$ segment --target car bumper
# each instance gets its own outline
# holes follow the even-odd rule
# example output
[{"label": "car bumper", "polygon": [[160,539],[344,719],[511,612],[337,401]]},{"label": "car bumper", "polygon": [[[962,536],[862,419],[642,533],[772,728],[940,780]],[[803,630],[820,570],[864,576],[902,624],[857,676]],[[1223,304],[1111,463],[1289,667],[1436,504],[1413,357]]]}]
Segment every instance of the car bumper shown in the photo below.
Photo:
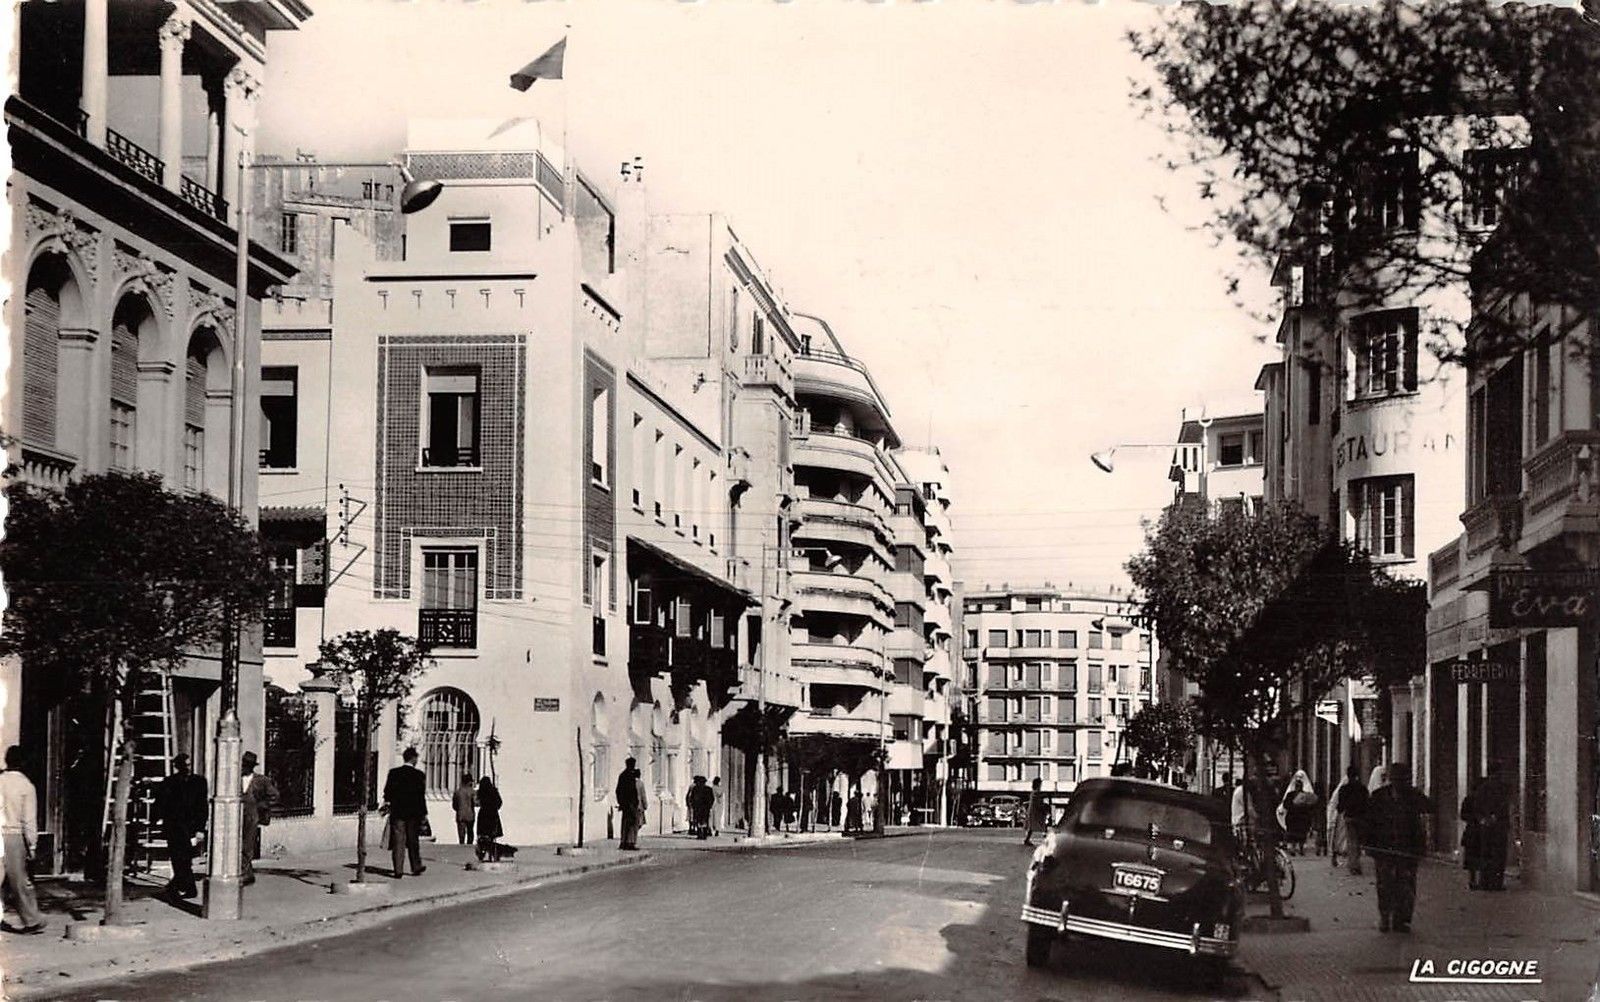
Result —
[{"label": "car bumper", "polygon": [[1232,957],[1237,953],[1238,941],[1200,936],[1198,924],[1188,935],[1180,933],[1088,918],[1073,915],[1065,908],[1059,913],[1025,904],[1021,916],[1024,922],[1050,927],[1059,932],[1072,933],[1178,950],[1193,955]]}]

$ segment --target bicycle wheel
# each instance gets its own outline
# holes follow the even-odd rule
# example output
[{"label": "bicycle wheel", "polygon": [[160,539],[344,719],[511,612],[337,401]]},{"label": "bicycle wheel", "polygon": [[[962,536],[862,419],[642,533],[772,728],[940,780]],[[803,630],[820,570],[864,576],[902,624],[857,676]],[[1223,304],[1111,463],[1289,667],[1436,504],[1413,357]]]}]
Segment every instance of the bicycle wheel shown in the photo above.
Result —
[{"label": "bicycle wheel", "polygon": [[1292,863],[1287,852],[1280,846],[1275,853],[1275,861],[1279,886],[1280,899],[1285,902],[1292,898],[1295,888],[1295,875]]}]

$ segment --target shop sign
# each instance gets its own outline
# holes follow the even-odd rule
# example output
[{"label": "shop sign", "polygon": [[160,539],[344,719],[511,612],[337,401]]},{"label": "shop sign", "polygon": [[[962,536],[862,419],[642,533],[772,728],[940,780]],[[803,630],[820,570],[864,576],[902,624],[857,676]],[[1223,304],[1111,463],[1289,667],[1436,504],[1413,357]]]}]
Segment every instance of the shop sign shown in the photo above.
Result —
[{"label": "shop sign", "polygon": [[533,708],[534,712],[559,712],[560,708],[560,703],[559,698],[542,698],[536,697],[533,702]]},{"label": "shop sign", "polygon": [[1499,684],[1519,684],[1521,679],[1520,665],[1513,663],[1504,663],[1487,660],[1478,660],[1462,658],[1451,663],[1450,671],[1452,680],[1458,684],[1494,683]]},{"label": "shop sign", "polygon": [[1347,437],[1335,445],[1335,468],[1342,470],[1347,463],[1359,463],[1386,456],[1405,456],[1411,454],[1414,447],[1419,447],[1422,452],[1435,453],[1454,450],[1455,436],[1448,434],[1441,436],[1426,434],[1417,441],[1410,430],[1404,429],[1391,430],[1375,429],[1369,433],[1365,432]]},{"label": "shop sign", "polygon": [[1340,719],[1341,703],[1337,700],[1323,700],[1316,703],[1316,717],[1333,725],[1337,725]]},{"label": "shop sign", "polygon": [[1500,570],[1491,573],[1489,624],[1492,628],[1515,628],[1522,627],[1565,628],[1586,625],[1594,619],[1600,588],[1600,572],[1573,571]]}]

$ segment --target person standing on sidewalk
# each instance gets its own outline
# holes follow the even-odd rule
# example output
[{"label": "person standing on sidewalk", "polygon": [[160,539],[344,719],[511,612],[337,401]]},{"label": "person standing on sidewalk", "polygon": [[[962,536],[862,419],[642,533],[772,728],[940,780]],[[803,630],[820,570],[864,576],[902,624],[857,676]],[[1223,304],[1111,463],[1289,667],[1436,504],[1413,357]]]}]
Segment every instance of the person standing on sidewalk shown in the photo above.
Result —
[{"label": "person standing on sidewalk", "polygon": [[269,826],[278,791],[269,778],[255,772],[259,757],[252,751],[246,751],[241,758],[242,792],[241,799],[242,815],[241,862],[242,885],[252,885],[256,880],[253,863],[261,854],[261,828]]},{"label": "person standing on sidewalk", "polygon": [[398,880],[403,878],[402,865],[408,855],[412,876],[422,875],[426,868],[421,861],[419,841],[423,819],[426,815],[426,776],[415,766],[420,754],[411,746],[402,754],[403,764],[390,770],[386,778],[383,796],[388,815],[389,841],[394,878]]},{"label": "person standing on sidewalk", "polygon": [[690,832],[701,840],[707,839],[711,832],[711,815],[715,801],[715,797],[704,776],[695,776],[686,798],[686,804],[690,813]]},{"label": "person standing on sidewalk", "polygon": [[636,851],[638,835],[644,823],[647,799],[640,771],[636,767],[636,758],[629,757],[625,761],[625,767],[619,775],[615,792],[619,809],[622,815],[622,832],[619,846],[621,850]]},{"label": "person standing on sidewalk", "polygon": [[843,799],[839,791],[835,788],[830,791],[829,798],[829,828],[835,828],[841,826],[842,816]]},{"label": "person standing on sidewalk", "polygon": [[1352,765],[1347,768],[1346,776],[1329,800],[1328,811],[1331,818],[1330,828],[1334,834],[1332,840],[1332,866],[1337,868],[1341,848],[1346,855],[1350,873],[1358,875],[1362,874],[1361,865],[1360,823],[1367,807],[1369,797],[1367,789],[1361,784],[1359,767]]},{"label": "person standing on sidewalk", "polygon": [[1511,791],[1504,779],[1503,767],[1498,763],[1492,763],[1487,776],[1470,795],[1471,805],[1477,828],[1478,884],[1483,890],[1504,891],[1504,879],[1510,836]]},{"label": "person standing on sidewalk", "polygon": [[458,833],[459,845],[471,845],[475,844],[474,827],[474,820],[476,805],[476,793],[471,773],[463,772],[460,783],[452,794],[452,805],[455,815]]},{"label": "person standing on sidewalk", "polygon": [[1022,844],[1031,847],[1033,834],[1037,831],[1043,833],[1048,827],[1048,809],[1041,791],[1041,779],[1036,777],[1031,782],[1031,787],[1026,808],[1025,834]]},{"label": "person standing on sidewalk", "polygon": [[475,854],[480,861],[499,862],[502,856],[502,851],[498,841],[504,834],[500,812],[503,806],[503,799],[490,776],[482,776],[479,781],[474,798],[478,810],[476,830]]},{"label": "person standing on sidewalk", "polygon": [[192,867],[195,836],[206,829],[208,809],[208,787],[205,779],[192,773],[188,754],[174,755],[172,762],[173,771],[160,782],[155,795],[155,815],[162,821],[173,874],[165,889],[169,893],[183,899],[193,899],[199,895]]},{"label": "person standing on sidewalk", "polygon": [[723,823],[724,804],[720,776],[712,779],[711,786],[713,800],[711,814],[711,836],[720,837],[720,829]]},{"label": "person standing on sidewalk", "polygon": [[33,784],[22,771],[23,755],[21,747],[14,745],[7,748],[4,757],[5,769],[0,775],[0,841],[3,845],[4,884],[10,887],[15,900],[20,923],[17,931],[36,936],[44,931],[45,923],[38,906],[27,864],[36,846],[37,795]]},{"label": "person standing on sidewalk", "polygon": [[1415,901],[1418,866],[1426,850],[1426,817],[1434,809],[1428,798],[1411,786],[1409,765],[1394,762],[1388,769],[1388,784],[1371,794],[1363,826],[1363,841],[1373,859],[1377,876],[1377,895],[1380,914],[1379,931],[1409,932]]}]

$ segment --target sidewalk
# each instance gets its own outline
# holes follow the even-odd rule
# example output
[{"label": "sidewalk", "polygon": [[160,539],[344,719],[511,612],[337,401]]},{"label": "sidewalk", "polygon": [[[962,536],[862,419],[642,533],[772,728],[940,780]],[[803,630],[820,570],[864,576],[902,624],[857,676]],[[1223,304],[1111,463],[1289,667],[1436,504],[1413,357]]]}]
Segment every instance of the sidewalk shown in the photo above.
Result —
[{"label": "sidewalk", "polygon": [[[1310,919],[1310,933],[1257,934],[1244,937],[1238,960],[1286,1002],[1372,1002],[1392,1000],[1407,1002],[1491,1002],[1568,1002],[1585,998],[1595,973],[1600,932],[1600,908],[1573,895],[1537,892],[1513,886],[1505,892],[1468,891],[1466,874],[1459,866],[1435,859],[1425,861],[1419,875],[1417,904],[1410,934],[1379,933],[1373,866],[1365,859],[1361,877],[1331,867],[1327,856],[1296,856],[1293,861],[1298,885],[1286,912]],[[1409,984],[1413,962],[1432,959],[1441,975],[1448,960],[1498,959],[1539,961],[1542,985]],[[1252,896],[1251,913],[1266,911],[1266,904]]]},{"label": "sidewalk", "polygon": [[[126,915],[137,927],[101,927],[102,896],[99,888],[66,881],[41,881],[37,887],[48,925],[46,935],[30,937],[0,933],[0,998],[19,999],[53,990],[250,955],[286,945],[346,934],[428,908],[500,895],[549,881],[624,865],[641,864],[652,858],[650,852],[621,852],[609,845],[590,847],[581,856],[557,855],[554,846],[520,847],[513,867],[499,872],[469,871],[464,866],[475,858],[470,846],[423,842],[424,875],[394,881],[388,870],[388,853],[373,847],[368,853],[366,878],[376,892],[335,895],[329,886],[348,883],[355,873],[354,847],[315,854],[257,861],[257,883],[245,889],[245,917],[237,922],[211,922],[200,918],[199,900],[174,904],[159,896],[164,878],[144,878],[129,885]],[[65,938],[65,926],[81,922],[89,938]]]},{"label": "sidewalk", "polygon": [[845,837],[838,829],[810,831],[770,832],[761,838],[753,839],[742,831],[724,829],[719,836],[702,840],[683,831],[654,835],[640,835],[640,847],[654,851],[746,851],[815,845],[845,845],[861,840],[904,837],[946,830],[938,826],[887,826],[882,834],[875,835],[870,832],[860,835]]}]

